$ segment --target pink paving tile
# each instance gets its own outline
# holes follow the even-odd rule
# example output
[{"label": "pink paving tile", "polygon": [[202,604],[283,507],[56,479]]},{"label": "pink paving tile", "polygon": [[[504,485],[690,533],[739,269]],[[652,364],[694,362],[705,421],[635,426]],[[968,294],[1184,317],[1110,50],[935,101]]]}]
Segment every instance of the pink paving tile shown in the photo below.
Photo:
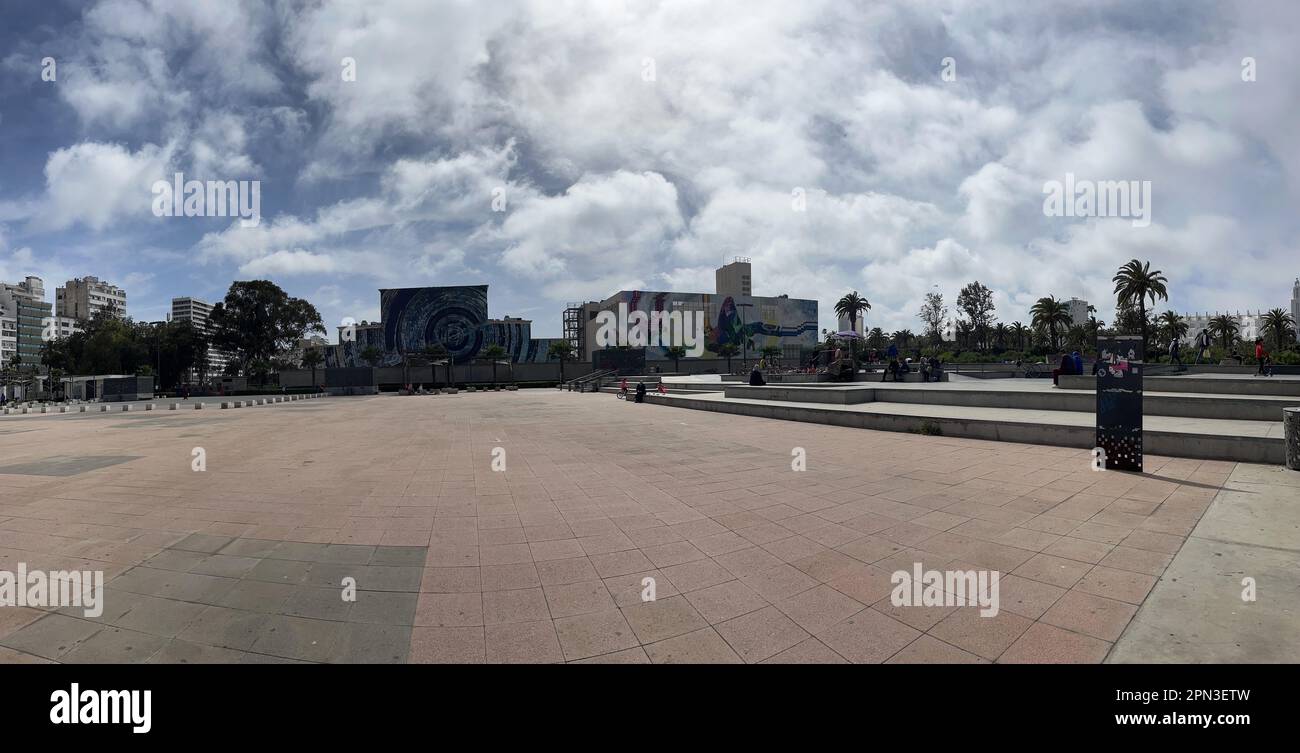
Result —
[{"label": "pink paving tile", "polygon": [[1034,624],[999,658],[999,663],[1050,663],[1095,664],[1104,660],[1112,644],[1099,639],[1039,622]]}]

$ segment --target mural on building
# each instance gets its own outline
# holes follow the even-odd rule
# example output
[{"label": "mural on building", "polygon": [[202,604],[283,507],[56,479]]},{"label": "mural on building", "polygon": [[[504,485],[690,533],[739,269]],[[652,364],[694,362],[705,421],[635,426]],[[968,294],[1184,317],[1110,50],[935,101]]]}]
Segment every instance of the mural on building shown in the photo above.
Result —
[{"label": "mural on building", "polygon": [[326,367],[365,366],[360,354],[373,347],[382,353],[374,366],[394,366],[402,364],[402,354],[418,355],[429,345],[440,343],[458,365],[473,362],[488,345],[501,344],[512,362],[546,362],[548,347],[555,339],[531,339],[531,322],[522,319],[488,320],[487,285],[380,289],[381,323],[356,326],[352,342],[346,340],[326,348]]},{"label": "mural on building", "polygon": [[[770,346],[797,346],[810,349],[816,346],[818,337],[817,301],[782,297],[721,296],[714,294],[637,291],[622,291],[601,303],[601,308],[616,309],[619,303],[627,303],[629,309],[647,312],[691,312],[696,316],[703,314],[706,357],[717,357],[718,348],[728,342],[740,346],[746,333],[752,342],[747,348],[752,352]],[[660,360],[667,359],[666,346],[647,347],[647,358]]]}]

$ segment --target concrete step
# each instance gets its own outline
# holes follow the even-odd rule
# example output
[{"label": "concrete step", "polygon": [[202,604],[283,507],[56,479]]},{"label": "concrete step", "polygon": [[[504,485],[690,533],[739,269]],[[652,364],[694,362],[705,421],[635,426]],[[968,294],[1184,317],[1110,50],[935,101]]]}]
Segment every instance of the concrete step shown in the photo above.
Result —
[{"label": "concrete step", "polygon": [[[856,385],[841,385],[834,389],[812,389],[800,386],[770,385],[764,387],[728,386],[725,392],[728,398],[768,399],[848,405],[872,402],[881,402],[1055,411],[1096,412],[1095,391],[1055,389],[986,389],[952,388],[931,384],[926,386],[872,388]],[[1283,408],[1300,405],[1300,399],[1274,396],[1235,396],[1216,394],[1145,392],[1143,398],[1143,415],[1155,416],[1280,422]]]},{"label": "concrete step", "polygon": [[[1228,376],[1209,375],[1205,376],[1183,375],[1179,376],[1147,376],[1144,380],[1144,390],[1154,392],[1249,396],[1300,397],[1300,378],[1280,375],[1270,377]],[[1089,375],[1060,377],[1060,387],[1069,390],[1095,390],[1095,377]]]},{"label": "concrete step", "polygon": [[[1082,448],[1095,447],[1095,414],[1091,412],[997,408],[879,402],[843,405],[766,399],[728,398],[715,393],[698,395],[651,395],[652,404],[742,415],[877,430],[921,433],[936,432],[945,436]],[[1284,463],[1285,451],[1281,422],[1147,416],[1144,420],[1144,452],[1153,455],[1275,464]]]}]

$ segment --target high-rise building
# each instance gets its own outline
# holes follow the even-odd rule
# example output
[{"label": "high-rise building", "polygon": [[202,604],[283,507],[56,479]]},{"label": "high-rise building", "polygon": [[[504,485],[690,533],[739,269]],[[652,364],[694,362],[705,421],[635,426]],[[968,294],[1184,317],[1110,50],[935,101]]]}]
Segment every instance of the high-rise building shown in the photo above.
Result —
[{"label": "high-rise building", "polygon": [[51,304],[44,301],[43,281],[40,277],[29,276],[21,283],[0,283],[0,315],[13,319],[16,333],[13,355],[20,358],[22,364],[33,368],[40,363],[41,347],[44,337],[51,336],[47,330],[52,311]]},{"label": "high-rise building", "polygon": [[56,289],[55,311],[57,315],[81,321],[88,321],[97,313],[108,310],[118,317],[126,317],[126,292],[121,288],[103,281],[93,275],[67,281],[64,286]]},{"label": "high-rise building", "polygon": [[748,297],[752,295],[751,276],[751,264],[749,259],[737,256],[733,261],[715,270],[715,290],[718,296],[730,296],[734,298]]},{"label": "high-rise building", "polygon": [[[177,297],[172,299],[171,320],[177,322],[188,322],[198,331],[206,335],[210,333],[209,320],[213,307],[211,303],[192,297]],[[210,345],[207,354],[207,370],[209,375],[213,376],[222,374],[229,359],[228,354]],[[198,375],[191,372],[188,378],[192,381],[197,381]]]},{"label": "high-rise building", "polygon": [[1293,320],[1297,326],[1295,327],[1298,341],[1300,341],[1300,278],[1297,278],[1294,284],[1290,306],[1291,315]]},{"label": "high-rise building", "polygon": [[0,311],[0,368],[5,367],[17,352],[17,316]]},{"label": "high-rise building", "polygon": [[1083,299],[1072,297],[1067,303],[1067,307],[1071,321],[1071,326],[1082,326],[1087,322],[1090,316],[1089,311],[1089,302]]}]

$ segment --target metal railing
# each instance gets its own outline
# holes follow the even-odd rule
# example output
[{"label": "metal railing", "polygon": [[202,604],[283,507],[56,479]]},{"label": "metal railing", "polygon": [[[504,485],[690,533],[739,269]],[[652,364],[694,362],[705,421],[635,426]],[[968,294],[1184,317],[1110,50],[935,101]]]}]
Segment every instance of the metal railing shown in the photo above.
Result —
[{"label": "metal railing", "polygon": [[598,390],[600,381],[604,378],[617,373],[617,369],[605,369],[598,371],[592,372],[568,381],[561,385],[561,388],[567,387],[571,391],[585,392],[588,385],[594,383]]}]

